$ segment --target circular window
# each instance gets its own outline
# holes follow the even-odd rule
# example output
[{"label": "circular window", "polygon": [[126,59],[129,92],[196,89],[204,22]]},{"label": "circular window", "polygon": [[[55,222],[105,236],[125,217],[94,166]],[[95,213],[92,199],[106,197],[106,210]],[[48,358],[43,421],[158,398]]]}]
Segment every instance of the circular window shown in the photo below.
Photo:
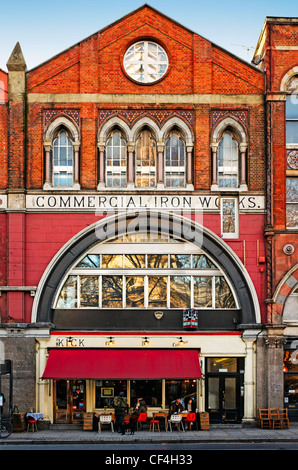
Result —
[{"label": "circular window", "polygon": [[127,74],[134,80],[141,83],[152,83],[162,78],[166,72],[169,64],[168,57],[164,49],[159,45],[153,42],[147,41],[142,41],[136,43],[129,47],[124,56],[124,68]]}]

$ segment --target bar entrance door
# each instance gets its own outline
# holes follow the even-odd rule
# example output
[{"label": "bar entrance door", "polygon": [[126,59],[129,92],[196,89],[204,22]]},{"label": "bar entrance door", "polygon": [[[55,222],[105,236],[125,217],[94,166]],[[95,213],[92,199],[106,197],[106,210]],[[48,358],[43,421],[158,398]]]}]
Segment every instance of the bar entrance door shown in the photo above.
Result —
[{"label": "bar entrance door", "polygon": [[83,414],[86,409],[86,382],[83,380],[69,380],[62,379],[58,380],[54,380],[54,423],[59,424],[70,424],[81,423],[83,420]]},{"label": "bar entrance door", "polygon": [[244,404],[243,393],[243,383],[244,371],[239,369],[239,363],[237,366],[237,358],[227,358],[226,360],[219,358],[213,359],[208,362],[207,358],[206,389],[206,409],[209,413],[210,423],[219,424],[235,424],[240,423],[243,416],[243,408]]}]

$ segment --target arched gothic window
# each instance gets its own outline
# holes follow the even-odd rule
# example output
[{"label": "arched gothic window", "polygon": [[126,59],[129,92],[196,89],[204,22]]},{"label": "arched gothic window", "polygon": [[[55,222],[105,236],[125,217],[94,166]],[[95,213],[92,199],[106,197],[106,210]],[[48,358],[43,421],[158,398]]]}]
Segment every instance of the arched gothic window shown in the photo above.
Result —
[{"label": "arched gothic window", "polygon": [[74,173],[73,143],[65,129],[61,129],[56,137],[53,142],[53,186],[57,187],[66,186],[72,186]]},{"label": "arched gothic window", "polygon": [[45,176],[44,189],[80,189],[79,176],[79,152],[80,148],[79,131],[76,125],[66,116],[61,116],[56,118],[49,124],[45,130],[43,145],[45,153]]},{"label": "arched gothic window", "polygon": [[290,81],[287,86],[287,92],[289,93],[286,99],[286,148],[287,158],[286,167],[287,171],[286,186],[286,224],[287,228],[294,229],[298,229],[298,99],[297,95],[298,85],[298,75],[295,75]]},{"label": "arched gothic window", "polygon": [[106,182],[107,186],[112,187],[125,187],[127,179],[127,163],[126,146],[126,142],[119,131],[117,130],[112,133],[106,144]]},{"label": "arched gothic window", "polygon": [[238,143],[230,132],[224,132],[224,133],[218,145],[218,160],[217,158],[218,165],[217,169],[218,173],[218,186],[221,188],[234,188],[238,187],[239,181],[239,158]]},{"label": "arched gothic window", "polygon": [[185,187],[185,171],[186,167],[185,148],[185,143],[178,132],[173,131],[170,135],[165,144],[165,165],[164,169],[165,177],[165,187]]},{"label": "arched gothic window", "polygon": [[153,133],[148,129],[144,129],[139,135],[136,141],[135,154],[135,183],[136,187],[156,187],[156,142]]}]

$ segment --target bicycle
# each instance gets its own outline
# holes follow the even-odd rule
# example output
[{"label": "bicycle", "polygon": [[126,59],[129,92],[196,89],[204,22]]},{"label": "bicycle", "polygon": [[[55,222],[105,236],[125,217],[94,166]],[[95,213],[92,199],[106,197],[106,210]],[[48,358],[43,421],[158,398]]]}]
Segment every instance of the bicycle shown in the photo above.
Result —
[{"label": "bicycle", "polygon": [[12,426],[11,418],[3,418],[1,419],[0,420],[0,438],[6,438],[12,434],[13,430],[13,424]]}]

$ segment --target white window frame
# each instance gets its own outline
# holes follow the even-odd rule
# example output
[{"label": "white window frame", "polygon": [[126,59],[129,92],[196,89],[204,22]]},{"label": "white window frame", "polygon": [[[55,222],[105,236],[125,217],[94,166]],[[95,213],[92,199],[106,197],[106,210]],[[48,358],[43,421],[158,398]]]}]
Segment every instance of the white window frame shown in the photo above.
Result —
[{"label": "white window frame", "polygon": [[[135,81],[142,84],[149,84],[154,83],[162,78],[166,73],[168,69],[169,65],[169,61],[168,56],[166,52],[163,47],[156,43],[152,41],[139,41],[128,48],[124,56],[123,61],[124,68],[129,77]],[[165,66],[165,71],[161,73],[159,72],[152,72],[152,74],[156,75],[156,78],[151,80],[149,79],[150,75],[150,64],[151,64],[157,67],[160,66]],[[149,44],[156,46],[156,50],[157,60],[150,59]],[[143,72],[144,80],[136,79],[136,67],[141,66],[143,67]],[[158,54],[165,54],[166,61],[158,60]],[[137,51],[136,48],[142,44],[144,45],[144,51],[142,52]],[[141,59],[137,58],[138,53],[142,55]],[[131,66],[133,69],[133,73],[128,70]],[[131,54],[133,58],[128,58]]]},{"label": "white window frame", "polygon": [[[234,239],[239,238],[239,206],[238,197],[222,196],[221,195],[220,202],[220,208],[221,228],[221,234],[222,238],[227,239]],[[231,200],[235,201],[235,231],[233,232],[225,232],[224,230],[224,226],[223,201],[225,201],[226,200]]]},{"label": "white window frame", "polygon": [[[191,268],[183,269],[175,268],[177,269],[170,268],[170,258],[171,254],[205,255],[204,251],[193,247],[188,244],[186,253],[185,243],[127,243],[107,243],[97,245],[87,253],[89,254],[122,254],[122,268],[114,269],[104,269],[100,268],[94,269],[73,267],[64,277],[57,291],[53,305],[56,306],[59,298],[60,292],[68,276],[77,276],[78,280],[77,285],[77,309],[80,309],[80,292],[79,288],[80,280],[80,276],[93,275],[99,276],[99,305],[96,307],[84,307],[82,308],[95,309],[102,308],[101,288],[102,276],[122,276],[123,287],[122,296],[122,305],[121,310],[127,308],[125,295],[126,289],[124,288],[127,276],[144,276],[144,307],[131,308],[134,310],[153,310],[161,307],[148,307],[149,296],[148,285],[148,280],[149,276],[167,277],[167,307],[162,307],[168,309],[177,309],[177,307],[171,307],[170,300],[170,276],[190,276],[190,295],[191,301],[190,308],[194,308],[200,310],[217,310],[215,306],[215,278],[219,276],[224,277],[232,293],[236,307],[232,309],[221,308],[220,311],[229,310],[239,310],[239,305],[237,296],[230,282],[214,260],[208,254],[207,256],[215,266],[215,269],[201,269]],[[124,267],[125,257],[126,254],[168,254],[168,268],[160,268],[156,269],[152,268],[128,269]],[[194,277],[212,277],[212,307],[194,307]],[[80,259],[76,261],[76,266],[87,254],[86,252]],[[106,311],[110,308],[104,308]]]}]

